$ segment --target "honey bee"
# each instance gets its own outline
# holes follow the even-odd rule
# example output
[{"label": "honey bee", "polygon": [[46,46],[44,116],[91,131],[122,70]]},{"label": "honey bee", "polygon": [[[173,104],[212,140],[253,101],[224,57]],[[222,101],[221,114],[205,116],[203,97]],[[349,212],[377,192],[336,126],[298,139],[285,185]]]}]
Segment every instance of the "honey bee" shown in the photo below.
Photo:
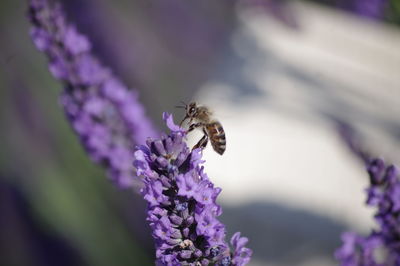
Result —
[{"label": "honey bee", "polygon": [[185,108],[186,114],[182,121],[181,120],[180,126],[189,118],[189,124],[188,133],[192,131],[197,128],[202,128],[204,135],[199,141],[192,149],[200,148],[205,149],[209,139],[213,148],[217,153],[221,155],[225,152],[226,146],[226,139],[224,130],[220,122],[212,117],[212,113],[207,107],[203,106],[197,106],[196,102],[192,102],[188,104],[184,104],[184,106],[176,106],[179,108]]}]

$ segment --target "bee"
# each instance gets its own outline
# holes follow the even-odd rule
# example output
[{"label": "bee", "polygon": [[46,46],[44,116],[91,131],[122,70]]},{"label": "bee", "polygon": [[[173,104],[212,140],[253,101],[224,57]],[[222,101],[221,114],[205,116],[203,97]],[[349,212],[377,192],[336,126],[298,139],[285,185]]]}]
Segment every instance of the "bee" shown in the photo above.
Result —
[{"label": "bee", "polygon": [[192,131],[197,128],[201,128],[204,134],[204,135],[199,141],[192,149],[200,148],[205,149],[209,139],[213,148],[217,153],[221,155],[225,152],[226,146],[226,139],[224,130],[220,122],[212,117],[212,113],[207,107],[203,106],[197,106],[196,102],[192,102],[188,104],[184,104],[184,106],[176,106],[179,108],[185,108],[186,114],[182,121],[181,120],[180,127],[183,123],[183,122],[189,119],[189,127],[187,131],[188,133]]}]

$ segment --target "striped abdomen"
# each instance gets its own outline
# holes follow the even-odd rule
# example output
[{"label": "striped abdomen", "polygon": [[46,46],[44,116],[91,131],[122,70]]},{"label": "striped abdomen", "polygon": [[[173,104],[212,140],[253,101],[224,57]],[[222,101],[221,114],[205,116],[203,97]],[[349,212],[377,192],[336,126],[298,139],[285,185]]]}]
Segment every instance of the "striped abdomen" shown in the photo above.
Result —
[{"label": "striped abdomen", "polygon": [[205,126],[208,136],[213,148],[218,154],[222,155],[224,152],[226,148],[226,139],[224,130],[220,122],[216,121],[213,121]]}]

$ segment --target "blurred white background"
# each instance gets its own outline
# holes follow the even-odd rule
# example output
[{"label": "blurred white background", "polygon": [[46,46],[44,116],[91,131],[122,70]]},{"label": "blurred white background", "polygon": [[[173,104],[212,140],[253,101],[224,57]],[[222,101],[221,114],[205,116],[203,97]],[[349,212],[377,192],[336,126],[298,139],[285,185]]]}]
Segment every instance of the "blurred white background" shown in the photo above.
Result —
[{"label": "blurred white background", "polygon": [[[349,122],[362,132],[366,146],[376,153],[398,163],[400,156],[399,134],[400,96],[400,31],[393,27],[354,16],[350,14],[309,4],[296,2],[288,6],[296,12],[297,28],[288,27],[257,9],[245,8],[238,10],[241,18],[239,28],[232,39],[232,50],[228,51],[221,72],[201,88],[196,97],[198,103],[206,103],[215,111],[215,115],[223,124],[227,137],[227,151],[221,158],[210,146],[204,152],[207,173],[223,190],[220,201],[225,211],[222,219],[228,223],[228,233],[241,230],[250,239],[250,247],[254,249],[254,259],[250,265],[337,265],[333,258],[333,252],[340,244],[340,233],[348,229],[367,234],[373,227],[373,209],[365,206],[365,195],[363,191],[368,186],[368,178],[362,163],[352,155],[340,139],[330,118],[334,117]],[[202,135],[198,133],[191,138],[192,145]]]}]

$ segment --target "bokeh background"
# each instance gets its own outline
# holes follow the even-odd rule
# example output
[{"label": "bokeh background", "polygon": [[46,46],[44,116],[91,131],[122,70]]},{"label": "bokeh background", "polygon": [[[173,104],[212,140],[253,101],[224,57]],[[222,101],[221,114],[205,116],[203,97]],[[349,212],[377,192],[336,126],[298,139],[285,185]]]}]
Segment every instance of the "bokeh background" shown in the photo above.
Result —
[{"label": "bokeh background", "polygon": [[[205,149],[206,169],[213,182],[224,189],[219,200],[225,211],[221,218],[227,226],[229,236],[238,231],[249,237],[254,254],[251,265],[336,265],[332,254],[340,244],[340,233],[347,230],[367,233],[375,226],[372,217],[373,211],[364,206],[364,189],[368,182],[362,163],[352,155],[338,136],[334,121],[345,121],[356,129],[365,148],[398,164],[400,159],[400,0],[322,0],[318,1],[246,0],[133,0],[70,0],[62,2],[69,18],[81,32],[89,36],[97,56],[127,84],[140,92],[140,98],[149,115],[162,131],[161,112],[168,111],[179,117],[184,114],[172,107],[182,101],[196,100],[212,107],[226,130],[228,145],[227,152],[221,158],[210,148]],[[58,103],[62,85],[54,80],[48,72],[45,57],[35,49],[29,37],[29,24],[26,15],[27,2],[6,0],[0,2],[0,111],[0,265],[10,266],[63,265],[152,265],[154,257],[153,243],[145,219],[145,204],[136,191],[116,189],[107,179],[102,169],[88,159],[68,124]],[[194,133],[190,142],[194,143],[199,135]]]}]

